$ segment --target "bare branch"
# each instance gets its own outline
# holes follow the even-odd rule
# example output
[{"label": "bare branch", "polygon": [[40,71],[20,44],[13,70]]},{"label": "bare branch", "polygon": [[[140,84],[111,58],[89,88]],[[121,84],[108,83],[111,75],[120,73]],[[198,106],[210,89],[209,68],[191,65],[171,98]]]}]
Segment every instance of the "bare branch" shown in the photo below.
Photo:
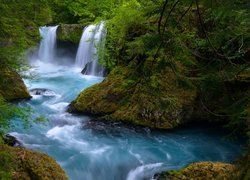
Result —
[{"label": "bare branch", "polygon": [[178,25],[180,22],[187,13],[188,13],[191,8],[193,4],[193,0],[192,1],[187,9],[181,16],[178,21]]},{"label": "bare branch", "polygon": [[161,36],[161,24],[165,10],[167,6],[168,2],[168,0],[165,0],[165,2],[163,6],[163,9],[162,9],[160,18],[158,22],[158,32]]}]

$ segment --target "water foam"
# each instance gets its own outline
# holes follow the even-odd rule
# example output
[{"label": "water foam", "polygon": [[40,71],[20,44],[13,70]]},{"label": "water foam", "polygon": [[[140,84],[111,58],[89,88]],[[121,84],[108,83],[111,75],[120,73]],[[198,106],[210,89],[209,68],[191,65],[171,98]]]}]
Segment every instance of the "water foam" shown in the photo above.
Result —
[{"label": "water foam", "polygon": [[148,164],[140,166],[130,171],[127,176],[127,180],[142,180],[148,178],[152,178],[152,174],[153,176],[157,171],[158,173],[159,169],[163,164],[164,163],[156,163],[152,164]]}]

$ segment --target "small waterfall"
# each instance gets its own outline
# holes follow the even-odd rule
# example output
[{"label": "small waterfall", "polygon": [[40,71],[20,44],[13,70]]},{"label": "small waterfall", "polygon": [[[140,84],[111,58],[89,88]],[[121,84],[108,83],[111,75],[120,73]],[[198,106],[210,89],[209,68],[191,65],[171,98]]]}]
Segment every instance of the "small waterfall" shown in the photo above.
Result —
[{"label": "small waterfall", "polygon": [[103,66],[99,64],[98,59],[97,49],[96,47],[100,45],[101,40],[105,37],[104,23],[102,21],[102,23],[95,25],[90,25],[85,28],[82,35],[78,49],[75,62],[76,66],[81,68],[82,70],[83,68],[83,74],[85,74],[97,76],[103,76],[104,67]]},{"label": "small waterfall", "polygon": [[54,60],[56,55],[56,31],[58,27],[59,26],[48,26],[50,27],[43,26],[45,27],[40,27],[39,30],[40,34],[42,38],[39,49],[38,56],[39,59],[44,62],[49,62]]}]

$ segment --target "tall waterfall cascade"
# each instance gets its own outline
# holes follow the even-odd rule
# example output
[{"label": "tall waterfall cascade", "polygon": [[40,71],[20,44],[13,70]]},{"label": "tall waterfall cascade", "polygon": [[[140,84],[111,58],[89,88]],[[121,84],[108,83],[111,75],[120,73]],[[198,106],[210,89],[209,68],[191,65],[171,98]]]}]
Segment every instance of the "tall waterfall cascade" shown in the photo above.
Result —
[{"label": "tall waterfall cascade", "polygon": [[42,38],[39,48],[38,55],[39,60],[43,61],[44,62],[50,62],[54,60],[56,55],[56,31],[58,27],[58,26],[44,26],[39,28],[40,35]]},{"label": "tall waterfall cascade", "polygon": [[98,61],[99,61],[99,59],[97,51],[97,47],[101,45],[101,41],[105,38],[105,29],[103,21],[102,23],[95,25],[90,25],[85,28],[82,35],[78,49],[75,62],[76,66],[82,69],[84,74],[96,76],[103,76],[104,68]]}]

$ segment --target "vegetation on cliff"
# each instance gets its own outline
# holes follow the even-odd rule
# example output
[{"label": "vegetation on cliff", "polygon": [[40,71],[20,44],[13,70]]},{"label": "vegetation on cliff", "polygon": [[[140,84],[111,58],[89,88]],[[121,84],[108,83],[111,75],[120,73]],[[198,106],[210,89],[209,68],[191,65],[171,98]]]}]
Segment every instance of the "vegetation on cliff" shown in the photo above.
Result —
[{"label": "vegetation on cliff", "polygon": [[49,6],[47,1],[42,1],[33,0],[29,1],[25,0],[13,0],[9,1],[1,0],[0,7],[0,13],[1,17],[0,26],[0,68],[8,66],[17,69],[23,68],[25,64],[23,51],[35,45],[38,41],[40,39],[38,31],[38,27],[45,24],[51,22],[51,14]]}]

